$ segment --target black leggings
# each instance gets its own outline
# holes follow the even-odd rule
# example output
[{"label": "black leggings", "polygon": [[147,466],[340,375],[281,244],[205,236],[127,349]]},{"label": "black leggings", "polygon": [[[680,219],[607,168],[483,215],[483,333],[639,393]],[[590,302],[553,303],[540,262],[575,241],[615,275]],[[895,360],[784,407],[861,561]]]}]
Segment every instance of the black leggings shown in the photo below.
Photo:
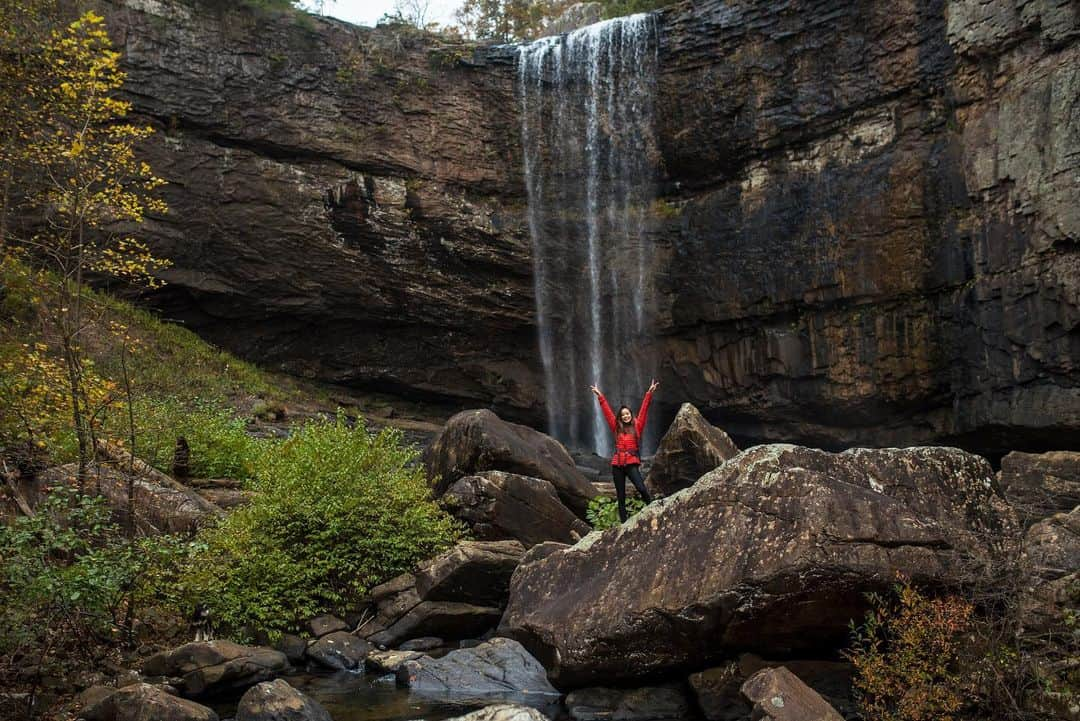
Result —
[{"label": "black leggings", "polygon": [[627,475],[646,504],[651,503],[652,499],[644,484],[638,464],[624,466],[612,465],[613,479],[617,495],[619,517],[624,522],[628,519],[625,504],[626,490],[625,483]]}]

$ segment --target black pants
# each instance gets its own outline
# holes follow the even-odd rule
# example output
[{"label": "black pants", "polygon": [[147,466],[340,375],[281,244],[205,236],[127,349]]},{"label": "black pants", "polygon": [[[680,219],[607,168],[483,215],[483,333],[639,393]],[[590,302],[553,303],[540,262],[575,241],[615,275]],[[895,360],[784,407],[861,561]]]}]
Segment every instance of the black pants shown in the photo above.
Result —
[{"label": "black pants", "polygon": [[627,518],[625,503],[626,492],[625,481],[628,476],[641,497],[646,504],[651,503],[652,499],[644,484],[638,464],[624,466],[612,465],[613,479],[617,495],[619,516],[621,521],[625,522]]}]

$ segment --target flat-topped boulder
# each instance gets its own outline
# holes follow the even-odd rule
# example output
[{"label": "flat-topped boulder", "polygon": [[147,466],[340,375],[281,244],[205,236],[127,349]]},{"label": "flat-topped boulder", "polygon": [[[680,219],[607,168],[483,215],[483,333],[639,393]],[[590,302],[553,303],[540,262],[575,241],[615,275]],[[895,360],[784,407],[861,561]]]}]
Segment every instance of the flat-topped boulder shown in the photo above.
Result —
[{"label": "flat-topped boulder", "polygon": [[507,422],[488,410],[468,410],[453,416],[424,452],[423,459],[428,476],[433,481],[435,494],[441,496],[457,479],[486,470],[499,470],[545,480],[551,482],[563,503],[580,517],[584,517],[589,500],[596,495],[591,485],[576,467],[573,459],[562,444],[549,436],[526,426]]},{"label": "flat-topped boulder", "polygon": [[1068,513],[1058,513],[1031,526],[1025,535],[1025,557],[1028,579],[1021,601],[1021,610],[1025,631],[1031,633],[1057,632],[1063,637],[1070,632],[1066,627],[1067,617],[1080,603],[1080,505]]},{"label": "flat-topped boulder", "polygon": [[558,696],[559,692],[549,682],[544,667],[517,642],[506,638],[495,638],[474,647],[455,650],[438,659],[425,656],[402,664],[397,673],[398,683],[414,691],[449,697],[479,697],[531,695]]},{"label": "flat-topped boulder", "polygon": [[145,676],[157,676],[169,679],[184,696],[193,697],[207,696],[244,688],[272,678],[288,670],[290,665],[284,653],[270,648],[246,646],[223,640],[193,642],[153,655],[143,662],[141,670]]},{"label": "flat-topped boulder", "polygon": [[865,592],[888,587],[899,570],[919,584],[959,584],[972,568],[995,562],[997,542],[1015,536],[1017,525],[1009,505],[994,491],[993,472],[985,459],[953,448],[855,449],[839,454],[790,445],[765,445],[744,451],[683,491],[653,504],[619,527],[590,535],[574,546],[526,558],[512,577],[510,600],[499,631],[520,641],[548,667],[555,683],[572,687],[624,681],[707,665],[739,651],[780,657],[846,646],[849,622],[866,611]]},{"label": "flat-topped boulder", "polygon": [[589,532],[590,527],[563,504],[550,481],[502,471],[485,471],[461,478],[451,485],[442,498],[442,505],[453,515],[468,524],[475,538],[482,540],[516,539],[527,548],[546,541],[574,543]]},{"label": "flat-topped boulder", "polygon": [[655,494],[668,495],[691,485],[706,473],[713,470],[726,460],[735,456],[739,449],[723,430],[710,424],[692,404],[684,403],[659,443],[650,468],[645,480],[647,488]]},{"label": "flat-topped boulder", "polygon": [[1006,498],[1016,506],[1018,513],[1025,522],[1031,524],[1058,512],[1068,512],[1080,504],[1080,452],[1068,451],[1055,451],[1043,453],[1028,453],[1013,451],[1002,458],[999,480]]},{"label": "flat-topped boulder", "polygon": [[479,606],[505,606],[509,591],[510,578],[525,552],[524,546],[516,540],[498,541],[464,541],[437,557],[420,565],[415,575],[417,594],[422,600],[466,603]]}]

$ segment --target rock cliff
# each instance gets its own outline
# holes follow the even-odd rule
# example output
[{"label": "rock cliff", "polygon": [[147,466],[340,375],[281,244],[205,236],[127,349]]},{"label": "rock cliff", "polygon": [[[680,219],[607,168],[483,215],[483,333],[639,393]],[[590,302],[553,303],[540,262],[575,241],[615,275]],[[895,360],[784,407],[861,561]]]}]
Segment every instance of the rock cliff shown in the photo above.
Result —
[{"label": "rock cliff", "polygon": [[[706,0],[674,6],[659,15],[657,200],[649,228],[659,293],[657,352],[666,399],[691,401],[741,443],[782,438],[826,446],[949,442],[987,453],[1080,445],[1080,50],[1080,12],[1070,0],[931,0],[848,2],[837,0]],[[162,129],[147,149],[152,163],[167,180],[171,214],[148,224],[157,250],[175,261],[156,305],[211,339],[258,362],[310,377],[495,408],[512,419],[541,422],[543,411],[512,48],[477,49],[396,28],[366,29],[301,15],[225,10],[208,1],[112,0],[107,16],[124,56],[135,110]]]}]

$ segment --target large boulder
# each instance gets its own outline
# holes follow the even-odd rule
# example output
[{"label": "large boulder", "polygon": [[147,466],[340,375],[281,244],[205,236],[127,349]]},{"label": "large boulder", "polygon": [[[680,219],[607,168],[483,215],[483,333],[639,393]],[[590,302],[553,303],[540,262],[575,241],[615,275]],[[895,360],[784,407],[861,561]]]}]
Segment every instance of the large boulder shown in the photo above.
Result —
[{"label": "large boulder", "polygon": [[1034,633],[1059,632],[1062,638],[1067,637],[1066,614],[1080,606],[1080,505],[1069,513],[1059,513],[1031,526],[1025,536],[1025,559],[1027,563],[1028,582],[1021,598],[1021,616],[1024,621],[1025,632]]},{"label": "large boulder", "polygon": [[742,654],[737,659],[725,664],[691,674],[687,680],[693,691],[698,707],[706,721],[742,721],[752,714],[752,706],[741,693],[741,687],[750,677],[763,669],[784,666],[841,713],[845,715],[855,715],[851,689],[852,667],[850,663],[832,660],[808,659],[789,659],[782,662],[765,660],[753,654]]},{"label": "large boulder", "polygon": [[1013,503],[1022,519],[1029,524],[1059,512],[1068,512],[1080,504],[1080,452],[1058,451],[1036,454],[1013,451],[1002,458],[999,481],[1006,498]]},{"label": "large boulder", "polygon": [[437,660],[427,656],[403,663],[397,673],[398,683],[414,691],[451,697],[477,697],[534,695],[558,697],[559,693],[549,682],[544,667],[517,642],[506,638],[496,638],[477,646],[453,651]]},{"label": "large boulder", "polygon": [[509,585],[512,574],[525,552],[525,548],[515,540],[501,541],[464,541],[441,555],[422,564],[416,572],[416,589],[420,598],[426,601],[458,602],[481,606],[504,607],[509,593]]},{"label": "large boulder", "polygon": [[691,485],[704,474],[715,469],[724,461],[735,456],[739,449],[724,431],[708,423],[693,404],[684,403],[658,445],[651,467],[645,481],[649,490],[655,494],[668,495]]},{"label": "large boulder", "polygon": [[170,680],[183,695],[191,697],[207,696],[244,688],[272,678],[288,670],[290,666],[284,653],[270,648],[245,646],[224,640],[195,642],[155,654],[144,661],[141,670],[144,675],[163,677]]},{"label": "large boulder", "polygon": [[546,480],[500,471],[486,471],[463,477],[450,486],[442,499],[442,504],[452,514],[469,525],[475,538],[483,540],[515,539],[527,547],[546,541],[574,543],[589,532],[589,526],[568,509],[560,500],[552,483]]},{"label": "large boulder", "polygon": [[482,606],[453,602],[420,601],[387,626],[371,632],[367,639],[379,647],[393,647],[406,640],[424,636],[437,635],[448,640],[457,640],[479,636],[495,627],[499,622],[502,615],[502,607]]},{"label": "large boulder", "polygon": [[278,679],[271,682],[263,682],[249,689],[240,700],[236,710],[235,721],[332,721],[330,713],[317,702],[295,689],[284,680]]},{"label": "large boulder", "polygon": [[95,701],[87,704],[80,713],[78,717],[91,721],[218,721],[219,717],[213,710],[188,700],[171,695],[161,688],[145,683],[137,683],[103,695]]},{"label": "large boulder", "polygon": [[[148,475],[138,473],[130,480],[127,473],[108,465],[94,463],[90,469],[90,482],[101,494],[118,517],[125,517],[128,512],[128,490],[130,481],[133,492],[135,524],[137,531],[148,534],[193,533],[207,523],[217,521],[223,514],[222,509],[191,490],[170,481],[166,484],[164,474]],[[44,487],[61,485],[73,487],[77,486],[77,464],[68,464],[45,470],[38,475],[38,484]]]},{"label": "large boulder", "polygon": [[962,583],[967,573],[995,560],[996,543],[1015,533],[1016,523],[1008,504],[994,492],[992,469],[984,459],[953,448],[855,449],[838,454],[790,445],[765,445],[744,451],[678,494],[655,503],[618,528],[590,535],[576,545],[521,564],[512,579],[510,600],[499,632],[517,639],[546,664],[555,682],[569,687],[621,681],[709,664],[742,649],[780,657],[845,646],[849,621],[865,613],[865,592],[886,587],[900,570],[918,583]]},{"label": "large boulder", "polygon": [[691,718],[691,706],[684,688],[674,685],[631,689],[621,689],[597,687],[576,690],[566,695],[565,704],[571,721],[661,721]]},{"label": "large boulder", "polygon": [[489,410],[468,410],[453,416],[425,451],[423,459],[429,479],[433,482],[436,495],[441,495],[459,478],[488,470],[500,470],[546,480],[552,483],[564,504],[580,517],[584,517],[589,500],[595,496],[592,486],[579,470],[564,446],[550,436],[523,425],[506,422]]},{"label": "large boulder", "polygon": [[742,685],[742,693],[753,705],[752,718],[761,721],[844,721],[843,717],[818,694],[787,669],[783,667],[764,669],[756,673]]},{"label": "large boulder", "polygon": [[323,636],[306,648],[306,656],[317,663],[327,668],[340,670],[344,669],[349,670],[356,669],[362,665],[366,657],[374,648],[373,644],[346,631],[334,631]]}]

